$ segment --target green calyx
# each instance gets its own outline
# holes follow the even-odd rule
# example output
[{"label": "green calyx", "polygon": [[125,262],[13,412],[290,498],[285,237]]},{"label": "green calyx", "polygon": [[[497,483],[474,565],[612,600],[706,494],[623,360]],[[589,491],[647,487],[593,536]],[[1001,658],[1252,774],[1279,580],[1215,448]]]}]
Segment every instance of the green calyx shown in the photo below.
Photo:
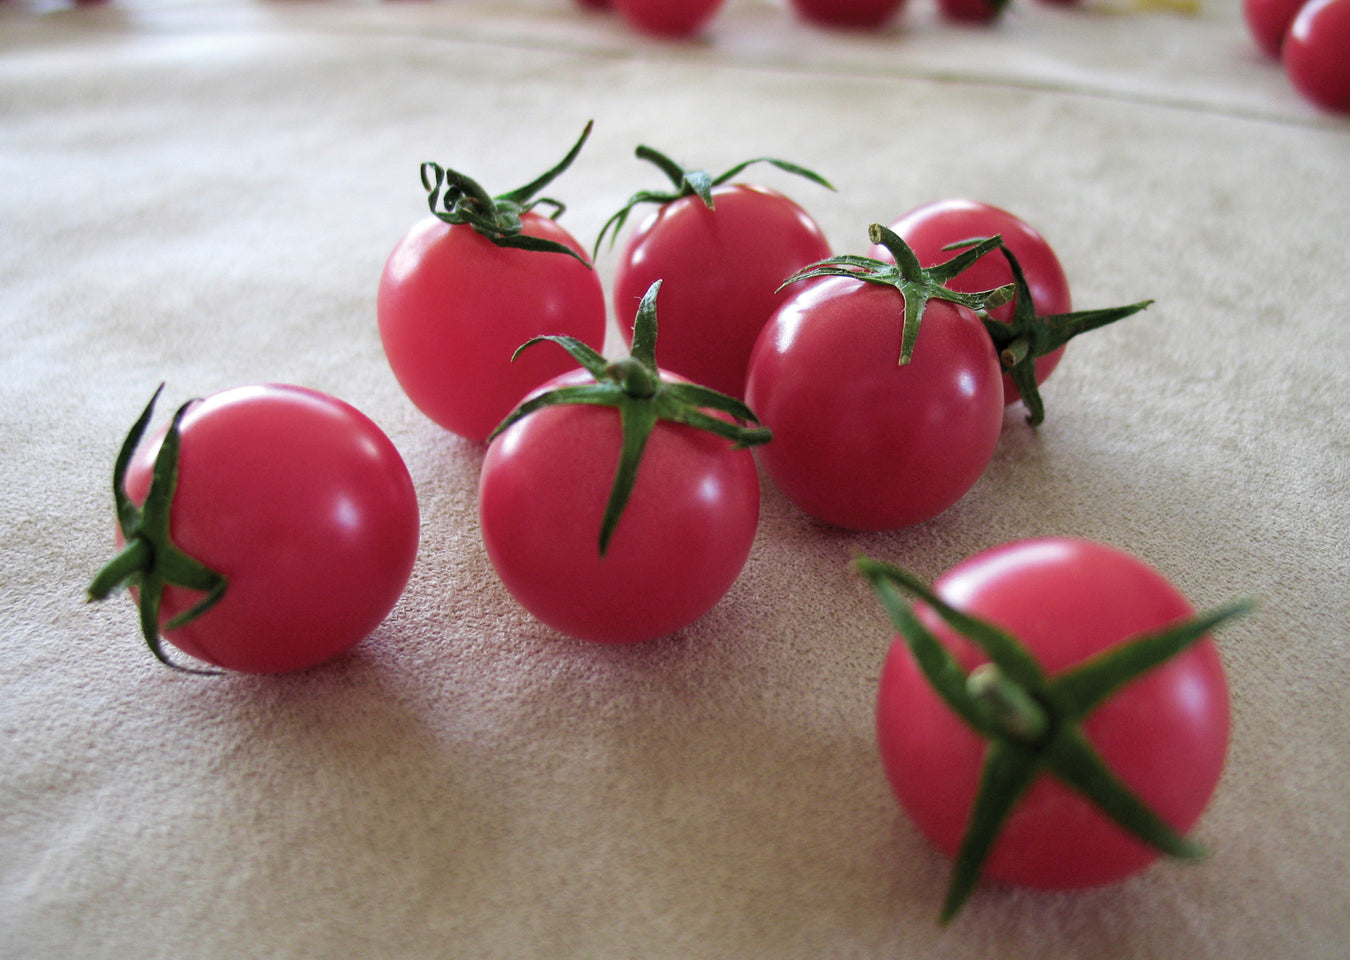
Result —
[{"label": "green calyx", "polygon": [[[1086,717],[1119,689],[1191,647],[1221,623],[1251,610],[1251,602],[1240,602],[1198,615],[1168,628],[1131,638],[1053,677],[1047,677],[1033,656],[1018,640],[995,626],[951,608],[911,572],[862,556],[854,565],[866,578],[934,690],[967,725],[988,742],[979,785],[940,916],[943,923],[951,922],[969,896],[1007,818],[1043,770],[1080,793],[1123,829],[1164,854],[1189,859],[1202,858],[1206,851],[1175,832],[1110,770],[1081,730]],[[906,593],[917,597],[953,629],[976,644],[990,661],[967,674],[946,647],[920,622]]]},{"label": "green calyx", "polygon": [[853,254],[832,257],[807,266],[785,280],[780,289],[792,283],[821,277],[836,276],[847,277],[874,284],[893,287],[900,293],[903,304],[902,339],[899,358],[899,365],[908,364],[912,358],[923,316],[929,302],[935,299],[955,303],[981,313],[1003,304],[1013,297],[1013,285],[972,293],[954,292],[946,284],[980,258],[1002,244],[1001,237],[995,236],[976,243],[944,263],[925,268],[907,243],[890,229],[879,224],[869,226],[869,240],[885,247],[894,257],[894,264]]},{"label": "green calyx", "polygon": [[638,145],[634,155],[655,165],[671,180],[674,190],[640,191],[632,195],[620,210],[611,216],[602,227],[593,249],[593,255],[597,255],[606,234],[610,234],[611,246],[633,209],[640,205],[650,203],[659,205],[673,202],[687,196],[698,195],[708,209],[716,209],[712,189],[731,180],[750,166],[759,163],[767,163],[789,173],[803,177],[831,190],[836,189],[825,178],[807,168],[776,158],[762,157],[740,162],[717,176],[702,170],[687,170],[665,155],[647,145]]},{"label": "green calyx", "polygon": [[181,666],[170,659],[163,649],[159,625],[163,588],[173,584],[204,594],[203,599],[165,625],[166,630],[176,629],[202,615],[223,597],[228,580],[180,550],[170,541],[170,511],[177,482],[180,441],[179,425],[191,402],[184,404],[175,413],[165,435],[155,461],[150,488],[143,504],[138,507],[125,492],[125,477],[132,458],[147,429],[157,401],[163,389],[161,384],[125,439],[114,466],[113,491],[119,526],[126,546],[98,573],[86,591],[89,601],[100,601],[128,587],[138,587],[138,602],[142,632],[150,651],[165,665],[191,673],[216,673]]},{"label": "green calyx", "polygon": [[[1051,315],[1038,315],[1023,271],[1013,252],[1005,246],[1000,248],[1011,269],[1015,293],[1012,317],[1007,324],[983,314],[982,319],[999,355],[1001,365],[1017,388],[1028,411],[1027,421],[1034,427],[1042,423],[1045,415],[1044,406],[1036,380],[1035,361],[1061,347],[1079,334],[1102,327],[1144,310],[1153,303],[1151,299],[1124,306]],[[962,248],[976,240],[953,245],[949,249]]]},{"label": "green calyx", "polygon": [[[567,336],[543,336],[532,338],[517,349],[516,354],[544,340],[561,346],[594,377],[594,382],[559,387],[523,402],[489,435],[488,442],[519,420],[542,408],[560,404],[586,404],[616,407],[620,414],[622,441],[619,462],[604,513],[599,538],[599,554],[604,556],[634,487],[645,446],[656,424],[663,420],[702,429],[730,440],[738,449],[769,442],[772,433],[765,427],[744,427],[743,422],[759,423],[752,411],[741,401],[712,389],[691,383],[663,379],[655,362],[656,323],[656,297],[661,284],[659,280],[648,289],[639,306],[634,325],[631,355],[610,362],[583,341]],[[721,411],[742,422],[733,422],[711,414],[707,410]]]},{"label": "green calyx", "polygon": [[556,219],[565,211],[565,205],[556,199],[534,196],[569,167],[590,135],[593,125],[592,121],[587,123],[580,137],[567,154],[558,164],[528,184],[504,194],[489,196],[484,188],[466,175],[425,161],[420,169],[422,184],[428,195],[428,204],[432,214],[448,224],[469,226],[498,246],[544,252],[561,253],[576,258],[589,268],[592,264],[565,244],[524,234],[521,216],[538,205],[552,208],[551,219]]}]

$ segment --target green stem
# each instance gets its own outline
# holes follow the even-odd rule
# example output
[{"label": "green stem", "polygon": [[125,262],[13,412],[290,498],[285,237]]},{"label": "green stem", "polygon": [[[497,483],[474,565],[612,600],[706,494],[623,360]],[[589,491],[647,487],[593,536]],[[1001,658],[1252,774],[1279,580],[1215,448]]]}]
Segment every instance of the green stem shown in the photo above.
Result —
[{"label": "green stem", "polygon": [[630,355],[614,361],[607,366],[605,374],[619,384],[627,396],[640,399],[649,398],[655,394],[659,384],[659,378],[653,376],[645,364]]},{"label": "green stem", "polygon": [[1024,337],[1019,337],[1007,345],[1000,353],[1000,363],[1005,368],[1011,368],[1024,361],[1030,351],[1030,342]]},{"label": "green stem", "polygon": [[430,212],[447,224],[468,226],[498,246],[532,251],[560,253],[574,258],[591,268],[591,263],[566,244],[523,233],[522,215],[540,204],[552,207],[551,219],[556,219],[565,209],[565,205],[553,198],[534,196],[569,167],[590,135],[594,121],[587,123],[580,137],[561,161],[536,179],[516,189],[493,197],[476,181],[464,174],[429,161],[422,164],[420,170],[422,184],[427,193]]},{"label": "green stem", "polygon": [[87,589],[87,599],[91,602],[104,600],[109,596],[123,589],[132,582],[152,564],[153,552],[148,543],[142,538],[135,538],[124,545],[123,549],[99,571]]},{"label": "green stem", "polygon": [[1029,744],[1040,742],[1051,725],[1046,709],[1021,686],[1008,679],[995,663],[984,663],[974,669],[967,678],[967,691],[986,713],[993,725],[1010,739]]},{"label": "green stem", "polygon": [[766,163],[786,172],[803,177],[831,190],[835,189],[831,183],[814,171],[790,162],[770,157],[760,157],[738,163],[715,177],[705,170],[687,169],[661,152],[647,145],[639,145],[635,150],[635,156],[656,166],[671,182],[673,189],[640,191],[630,196],[623,206],[602,225],[591,254],[597,256],[606,235],[610,236],[612,245],[635,207],[649,203],[664,205],[688,196],[698,196],[709,210],[715,209],[715,201],[712,195],[713,188],[729,181],[753,164]]}]

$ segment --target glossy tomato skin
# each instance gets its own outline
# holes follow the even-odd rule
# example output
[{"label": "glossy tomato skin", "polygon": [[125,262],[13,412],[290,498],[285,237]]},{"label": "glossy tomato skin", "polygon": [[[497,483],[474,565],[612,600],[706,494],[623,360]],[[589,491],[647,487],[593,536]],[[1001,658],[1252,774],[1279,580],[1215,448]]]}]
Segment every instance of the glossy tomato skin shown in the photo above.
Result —
[{"label": "glossy tomato skin", "polygon": [[626,243],[615,272],[613,300],[625,339],[631,344],[632,322],[638,303],[654,281],[661,280],[660,343],[662,366],[701,384],[742,399],[749,356],[761,329],[776,310],[794,294],[791,288],[779,291],[782,282],[802,267],[828,257],[832,251],[820,227],[795,201],[767,187],[727,183],[711,190],[714,206],[711,210],[696,196],[683,197],[652,212],[634,231]]},{"label": "glossy tomato skin", "polygon": [[611,0],[613,6],[627,22],[644,32],[658,37],[681,38],[693,36],[703,30],[711,21],[723,5],[724,0]]},{"label": "glossy tomato skin", "polygon": [[1350,0],[1310,0],[1300,10],[1290,27],[1282,48],[1282,63],[1292,83],[1308,100],[1325,109],[1341,113],[1350,112]]},{"label": "glossy tomato skin", "polygon": [[[182,551],[228,579],[224,598],[197,619],[162,636],[192,657],[229,670],[269,674],[302,669],[339,656],[372,631],[395,606],[411,574],[419,539],[419,511],[410,473],[391,441],[369,418],[342,400],[302,387],[270,384],[234,388],[196,402],[182,419],[178,479],[171,506],[170,537]],[[163,431],[138,449],[127,471],[126,490],[133,502],[144,502]],[[202,595],[170,586],[163,594],[161,624],[191,608]]]},{"label": "glossy tomato skin", "polygon": [[[1194,614],[1188,602],[1162,575],[1129,554],[1102,544],[1075,539],[1049,538],[1006,544],[965,560],[938,579],[934,590],[948,603],[1013,632],[1052,676],[1115,644]],[[1195,824],[1215,790],[1223,768],[1230,723],[1227,683],[1216,646],[1208,637],[1159,668],[1128,684],[1088,716],[1083,730],[1109,767],[1172,827],[1183,835]],[[898,801],[922,833],[949,856],[957,852],[974,797],[986,744],[944,705],[915,665],[906,644],[897,638],[884,664],[877,705],[877,733],[882,762]],[[1159,854],[1115,825],[1079,795],[1043,772],[1013,812],[984,867],[984,876],[1024,886],[1054,889],[1078,888],[1116,881],[1154,862]],[[970,642],[954,634],[927,607],[919,606],[920,617],[968,670],[986,659]]]},{"label": "glossy tomato skin", "polygon": [[[760,491],[757,470],[751,453],[705,431],[666,422],[656,424],[644,452],[634,489],[603,558],[597,543],[620,449],[619,412],[611,407],[561,404],[536,411],[513,424],[490,443],[480,474],[480,523],[486,551],[507,590],[536,618],[570,637],[612,644],[634,643],[666,636],[697,620],[726,594],[747,560],[757,527]],[[550,385],[589,382],[589,376],[579,372],[556,378]]]},{"label": "glossy tomato skin", "polygon": [[[391,369],[413,403],[441,427],[481,444],[529,390],[572,366],[563,351],[530,350],[513,362],[512,353],[531,337],[548,334],[574,336],[598,350],[602,349],[606,321],[604,295],[596,272],[566,254],[499,247],[466,225],[449,225],[430,215],[415,225],[395,247],[383,270],[377,297],[377,314],[382,343]],[[562,243],[585,257],[583,249],[558,222],[533,212],[523,215],[524,233]]]},{"label": "glossy tomato skin", "polygon": [[905,0],[791,0],[791,7],[803,20],[821,25],[854,29],[877,29],[892,21],[905,6]]},{"label": "glossy tomato skin", "polygon": [[[1020,264],[1038,314],[1068,313],[1073,309],[1067,277],[1053,249],[1040,233],[1020,217],[991,204],[963,198],[953,198],[928,203],[911,210],[890,226],[892,230],[908,243],[925,267],[947,261],[958,252],[943,247],[965,240],[1000,235]],[[975,292],[1012,283],[1013,277],[1005,256],[994,250],[978,260],[949,284],[953,290]],[[1035,360],[1036,383],[1045,382],[1063,357],[1063,346]],[[1010,377],[1003,376],[1005,403],[1010,404],[1020,399],[1020,393]],[[1006,323],[1011,318],[1013,303],[992,309],[991,316]],[[870,254],[879,259],[890,259],[889,251],[875,245]]]},{"label": "glossy tomato skin", "polygon": [[763,330],[751,358],[746,401],[775,438],[758,451],[762,465],[781,491],[807,513],[834,526],[863,531],[900,528],[927,520],[954,504],[977,480],[990,461],[1001,430],[1003,403],[999,364],[988,335],[970,309],[930,300],[909,365],[899,364],[903,305],[897,290],[843,277],[814,281],[780,309]]},{"label": "glossy tomato skin", "polygon": [[1280,59],[1282,44],[1291,24],[1306,0],[1243,0],[1242,11],[1249,32],[1256,45],[1268,56],[1276,60]]}]

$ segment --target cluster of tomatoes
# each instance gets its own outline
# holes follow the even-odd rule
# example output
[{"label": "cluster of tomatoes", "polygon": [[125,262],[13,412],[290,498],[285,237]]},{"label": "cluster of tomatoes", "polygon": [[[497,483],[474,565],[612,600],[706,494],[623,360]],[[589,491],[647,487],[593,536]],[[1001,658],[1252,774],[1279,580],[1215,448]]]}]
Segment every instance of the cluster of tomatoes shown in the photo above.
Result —
[{"label": "cluster of tomatoes", "polygon": [[[656,36],[669,37],[686,37],[696,35],[709,25],[724,4],[726,0],[574,0],[582,7],[602,10],[613,9],[636,29]],[[788,0],[793,12],[805,22],[828,28],[856,30],[878,30],[898,19],[908,0]],[[956,22],[985,23],[999,19],[1011,0],[936,0],[942,17]],[[1039,0],[1045,4],[1074,5],[1079,0]]]},{"label": "cluster of tomatoes", "polygon": [[[847,530],[895,529],[931,518],[961,498],[988,465],[1009,403],[1023,402],[1033,423],[1045,415],[1038,391],[1072,336],[1132,314],[1148,304],[1072,313],[1065,271],[1041,234],[1008,211],[965,199],[928,204],[869,232],[866,255],[834,255],[814,219],[786,194],[740,179],[751,164],[766,163],[828,188],[820,174],[776,158],[756,158],[713,177],[642,145],[636,155],[661,170],[670,185],[632,195],[587,250],[557,222],[562,203],[538,195],[578,157],[591,125],[556,166],[521,188],[493,196],[468,175],[427,162],[420,170],[430,212],[398,242],[384,266],[377,297],[378,330],[393,374],[413,403],[441,427],[486,447],[478,489],[484,549],[509,592],[538,619],[573,637],[625,644],[670,634],[705,614],[737,579],[757,535],[761,470],[809,515]],[[1216,786],[1228,738],[1228,691],[1210,630],[1240,607],[1200,617],[1162,576],[1120,549],[1055,537],[1009,544],[965,560],[930,588],[886,562],[857,561],[897,630],[878,694],[878,744],[897,797],[927,835],[958,862],[943,915],[953,916],[981,874],[1046,888],[1099,884],[1135,871],[1162,853],[1196,854],[1184,837]],[[95,599],[129,586],[138,596],[145,641],[168,664],[164,641],[217,668],[271,673],[318,664],[348,649],[387,615],[408,583],[418,546],[418,502],[404,462],[380,428],[344,401],[297,386],[242,387],[185,404],[148,444],[153,398],[128,435],[113,471],[121,551],[89,588]],[[655,207],[628,233],[614,272],[613,299],[629,355],[605,358],[606,298],[592,261],[640,208]]]},{"label": "cluster of tomatoes", "polygon": [[[1068,337],[1146,306],[1072,313],[1067,278],[1048,242],[1023,220],[989,204],[960,200],[926,204],[887,227],[873,225],[868,256],[834,256],[819,225],[798,203],[776,190],[737,179],[752,163],[770,163],[828,188],[822,176],[786,161],[760,157],[717,175],[686,168],[646,145],[636,152],[667,175],[668,188],[638,192],[602,229],[593,250],[615,240],[635,208],[655,207],[626,239],[614,271],[613,308],[634,355],[613,366],[600,357],[606,322],[605,293],[583,247],[544,211],[558,206],[534,195],[566,167],[586,139],[585,133],[562,163],[525,188],[493,198],[465,175],[427,164],[422,171],[433,213],[411,229],[387,260],[376,301],[382,342],[395,376],[414,403],[441,426],[475,442],[490,440],[480,482],[480,520],[488,555],[514,596],[538,618],[572,636],[612,643],[668,635],[701,615],[725,594],[747,558],[759,511],[759,482],[754,457],[784,494],[818,521],[859,532],[894,529],[928,520],[958,501],[987,469],[1002,429],[1004,405],[1023,399],[1037,421],[1043,414],[1037,385],[1053,371]],[[717,423],[691,424],[691,406],[762,427],[727,436]],[[528,393],[530,416],[506,418]],[[702,389],[695,403],[678,404],[692,384]],[[659,566],[679,567],[680,578],[658,575]],[[516,349],[541,337],[557,343]]]},{"label": "cluster of tomatoes", "polygon": [[[1243,0],[1243,14],[1256,44],[1272,58],[1282,63],[1294,87],[1312,102],[1328,110],[1350,113],[1350,0]],[[581,7],[615,11],[637,30],[659,37],[678,38],[700,34],[711,22],[726,0],[575,0]],[[858,30],[878,30],[897,20],[907,0],[788,0],[793,13],[808,23],[825,27]],[[946,20],[968,23],[990,23],[1002,17],[1011,0],[937,0],[938,9]],[[1079,0],[1039,0],[1044,3],[1065,6],[1075,5]]]},{"label": "cluster of tomatoes", "polygon": [[1350,0],[1243,0],[1243,14],[1250,33],[1257,46],[1269,57],[1281,63],[1294,87],[1311,102],[1332,111],[1350,112]]}]

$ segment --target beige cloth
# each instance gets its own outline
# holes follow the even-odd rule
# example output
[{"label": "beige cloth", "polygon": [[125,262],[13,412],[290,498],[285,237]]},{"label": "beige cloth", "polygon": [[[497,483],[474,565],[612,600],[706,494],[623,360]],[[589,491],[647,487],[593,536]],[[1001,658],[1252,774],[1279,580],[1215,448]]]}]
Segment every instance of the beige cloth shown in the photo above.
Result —
[{"label": "beige cloth", "polygon": [[[0,958],[287,958],[693,960],[932,958],[1325,958],[1345,955],[1350,925],[1350,669],[1348,665],[1350,296],[1345,248],[1350,195],[1350,122],[1307,106],[1247,39],[1234,1],[1208,0],[1199,16],[1020,3],[995,29],[950,27],[915,0],[892,31],[861,37],[809,28],[768,0],[732,0],[700,43],[657,44],[565,0],[110,1],[97,6],[0,2],[0,395],[6,468],[0,522]],[[990,471],[953,510],[912,530],[859,536],[819,527],[766,485],[759,538],[742,577],[709,616],[670,639],[618,650],[561,639],[523,613],[498,584],[478,540],[474,490],[482,451],[442,432],[410,407],[384,363],[373,316],[377,277],[391,247],[425,209],[416,169],[426,159],[478,174],[495,193],[522,184],[560,156],[590,117],[596,134],[554,192],[570,204],[563,222],[587,243],[630,192],[659,182],[631,151],[641,141],[716,171],[748,156],[787,156],[832,178],[837,193],[758,167],[754,178],[789,192],[815,215],[840,251],[864,251],[866,226],[932,199],[962,194],[1001,204],[1037,224],[1060,252],[1081,308],[1156,298],[1153,309],[1074,345],[1046,391],[1048,423],[1033,433],[1013,408]],[[1088,536],[1126,547],[1170,575],[1199,607],[1255,595],[1259,613],[1221,632],[1236,718],[1227,772],[1195,835],[1215,851],[1203,866],[1161,863],[1111,888],[1057,895],[984,885],[952,928],[935,922],[949,866],[902,817],[877,762],[871,710],[889,627],[847,561],[862,551],[930,575],[1000,541],[1047,533]],[[296,676],[197,678],[166,671],[143,650],[128,600],[85,606],[83,588],[112,549],[109,471],[123,433],[161,379],[168,404],[244,382],[290,380],[343,396],[384,426],[407,460],[423,505],[423,547],[408,591],[387,622],[343,660]]]}]

